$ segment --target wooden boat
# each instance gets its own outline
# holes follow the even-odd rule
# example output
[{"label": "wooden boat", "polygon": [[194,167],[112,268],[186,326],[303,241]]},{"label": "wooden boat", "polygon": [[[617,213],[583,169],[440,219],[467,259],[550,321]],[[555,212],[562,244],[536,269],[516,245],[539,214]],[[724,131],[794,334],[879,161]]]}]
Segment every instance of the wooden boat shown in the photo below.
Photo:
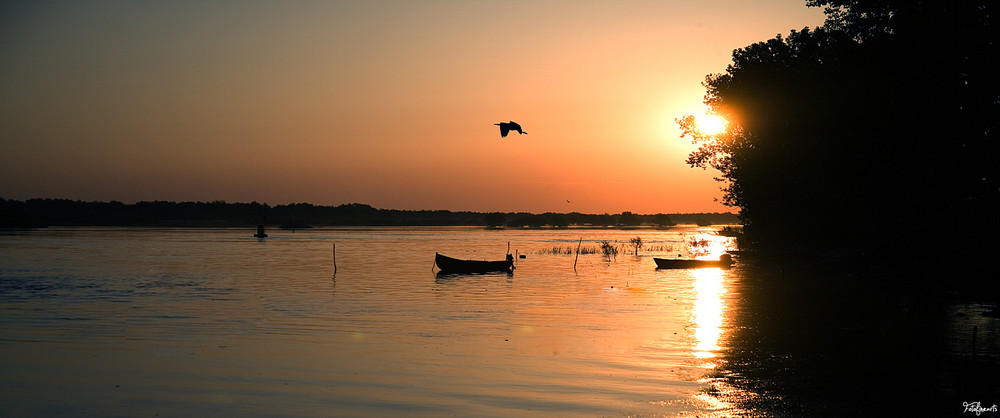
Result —
[{"label": "wooden boat", "polygon": [[479,273],[512,271],[513,267],[513,257],[509,253],[506,260],[496,261],[462,260],[435,253],[435,262],[442,274],[463,273]]},{"label": "wooden boat", "polygon": [[719,260],[678,259],[672,259],[654,258],[654,262],[656,263],[658,269],[680,269],[703,268],[713,267],[724,268],[729,268],[732,264],[732,257],[728,254],[723,254]]}]

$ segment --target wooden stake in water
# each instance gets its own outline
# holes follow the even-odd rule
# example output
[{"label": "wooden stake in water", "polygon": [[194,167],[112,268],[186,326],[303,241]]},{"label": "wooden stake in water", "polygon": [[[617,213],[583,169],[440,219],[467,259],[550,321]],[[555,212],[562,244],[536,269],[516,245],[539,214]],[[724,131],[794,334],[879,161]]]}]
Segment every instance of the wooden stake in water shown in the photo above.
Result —
[{"label": "wooden stake in water", "polygon": [[336,245],[337,244],[333,243],[333,256],[334,272],[334,276],[337,272],[336,253]]},{"label": "wooden stake in water", "polygon": [[578,247],[576,251],[576,256],[574,262],[574,270],[576,273],[576,268],[577,262],[579,255],[580,251],[580,247],[582,244],[582,236],[578,244]]},{"label": "wooden stake in water", "polygon": [[972,355],[974,359],[977,357],[977,351],[976,349],[978,326],[974,326],[972,336]]}]

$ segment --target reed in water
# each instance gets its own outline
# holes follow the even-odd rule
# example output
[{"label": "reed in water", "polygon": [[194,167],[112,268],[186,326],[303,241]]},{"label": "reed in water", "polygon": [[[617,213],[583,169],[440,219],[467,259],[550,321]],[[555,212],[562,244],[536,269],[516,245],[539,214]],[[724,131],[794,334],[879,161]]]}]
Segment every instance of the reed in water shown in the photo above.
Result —
[{"label": "reed in water", "polygon": [[[557,246],[559,245],[540,249],[536,253],[542,255],[575,255],[577,247],[572,245],[562,246]],[[677,251],[677,246],[674,244],[643,244],[642,251],[648,253],[672,253]],[[596,245],[591,246],[580,246],[579,253],[583,255],[603,254],[605,247]],[[620,253],[626,252],[626,248],[630,248],[633,244],[621,244],[608,241],[608,249],[614,248]]]}]

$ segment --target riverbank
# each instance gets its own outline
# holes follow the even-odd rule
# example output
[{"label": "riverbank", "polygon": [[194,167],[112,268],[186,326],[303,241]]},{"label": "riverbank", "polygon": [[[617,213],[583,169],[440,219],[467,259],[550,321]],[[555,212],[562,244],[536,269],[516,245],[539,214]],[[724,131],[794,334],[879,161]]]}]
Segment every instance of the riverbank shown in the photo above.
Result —
[{"label": "riverbank", "polygon": [[380,209],[364,204],[354,203],[335,206],[321,206],[304,203],[272,206],[265,203],[189,202],[140,202],[132,204],[117,202],[87,202],[62,199],[32,199],[25,201],[0,199],[0,228],[36,228],[54,225],[73,226],[142,226],[165,227],[236,227],[255,226],[262,223],[269,227],[290,226],[294,227],[347,226],[485,226],[508,227],[613,227],[668,226],[676,224],[700,224],[709,225],[736,224],[740,220],[732,213],[634,214],[628,211],[617,214],[549,213],[536,214],[521,212],[473,212],[469,211]]}]

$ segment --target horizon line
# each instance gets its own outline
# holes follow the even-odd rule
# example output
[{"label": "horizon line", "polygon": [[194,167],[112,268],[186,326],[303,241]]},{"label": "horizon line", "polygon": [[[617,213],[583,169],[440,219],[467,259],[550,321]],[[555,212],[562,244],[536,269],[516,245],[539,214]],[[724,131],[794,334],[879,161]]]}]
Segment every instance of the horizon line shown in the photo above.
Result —
[{"label": "horizon line", "polygon": [[366,206],[375,210],[419,212],[439,212],[468,213],[489,214],[493,213],[508,214],[569,214],[576,213],[584,215],[608,215],[630,213],[639,216],[652,216],[660,214],[675,214],[679,215],[698,214],[727,214],[738,215],[738,211],[712,212],[670,212],[640,213],[626,210],[619,212],[587,213],[576,211],[561,212],[547,211],[541,212],[488,210],[490,211],[472,210],[438,209],[414,209],[380,208],[367,203],[355,202],[336,204],[317,204],[306,202],[297,202],[273,205],[266,202],[259,202],[255,200],[250,202],[230,202],[223,199],[208,201],[182,200],[140,200],[129,203],[118,200],[88,200],[64,198],[38,197],[22,200],[5,198],[0,195],[0,201],[26,203],[30,201],[66,201],[78,203],[88,203],[107,204],[116,203],[132,206],[143,203],[199,204],[261,205],[271,208],[284,206],[307,205],[318,207],[328,207],[332,208],[355,205]]}]

